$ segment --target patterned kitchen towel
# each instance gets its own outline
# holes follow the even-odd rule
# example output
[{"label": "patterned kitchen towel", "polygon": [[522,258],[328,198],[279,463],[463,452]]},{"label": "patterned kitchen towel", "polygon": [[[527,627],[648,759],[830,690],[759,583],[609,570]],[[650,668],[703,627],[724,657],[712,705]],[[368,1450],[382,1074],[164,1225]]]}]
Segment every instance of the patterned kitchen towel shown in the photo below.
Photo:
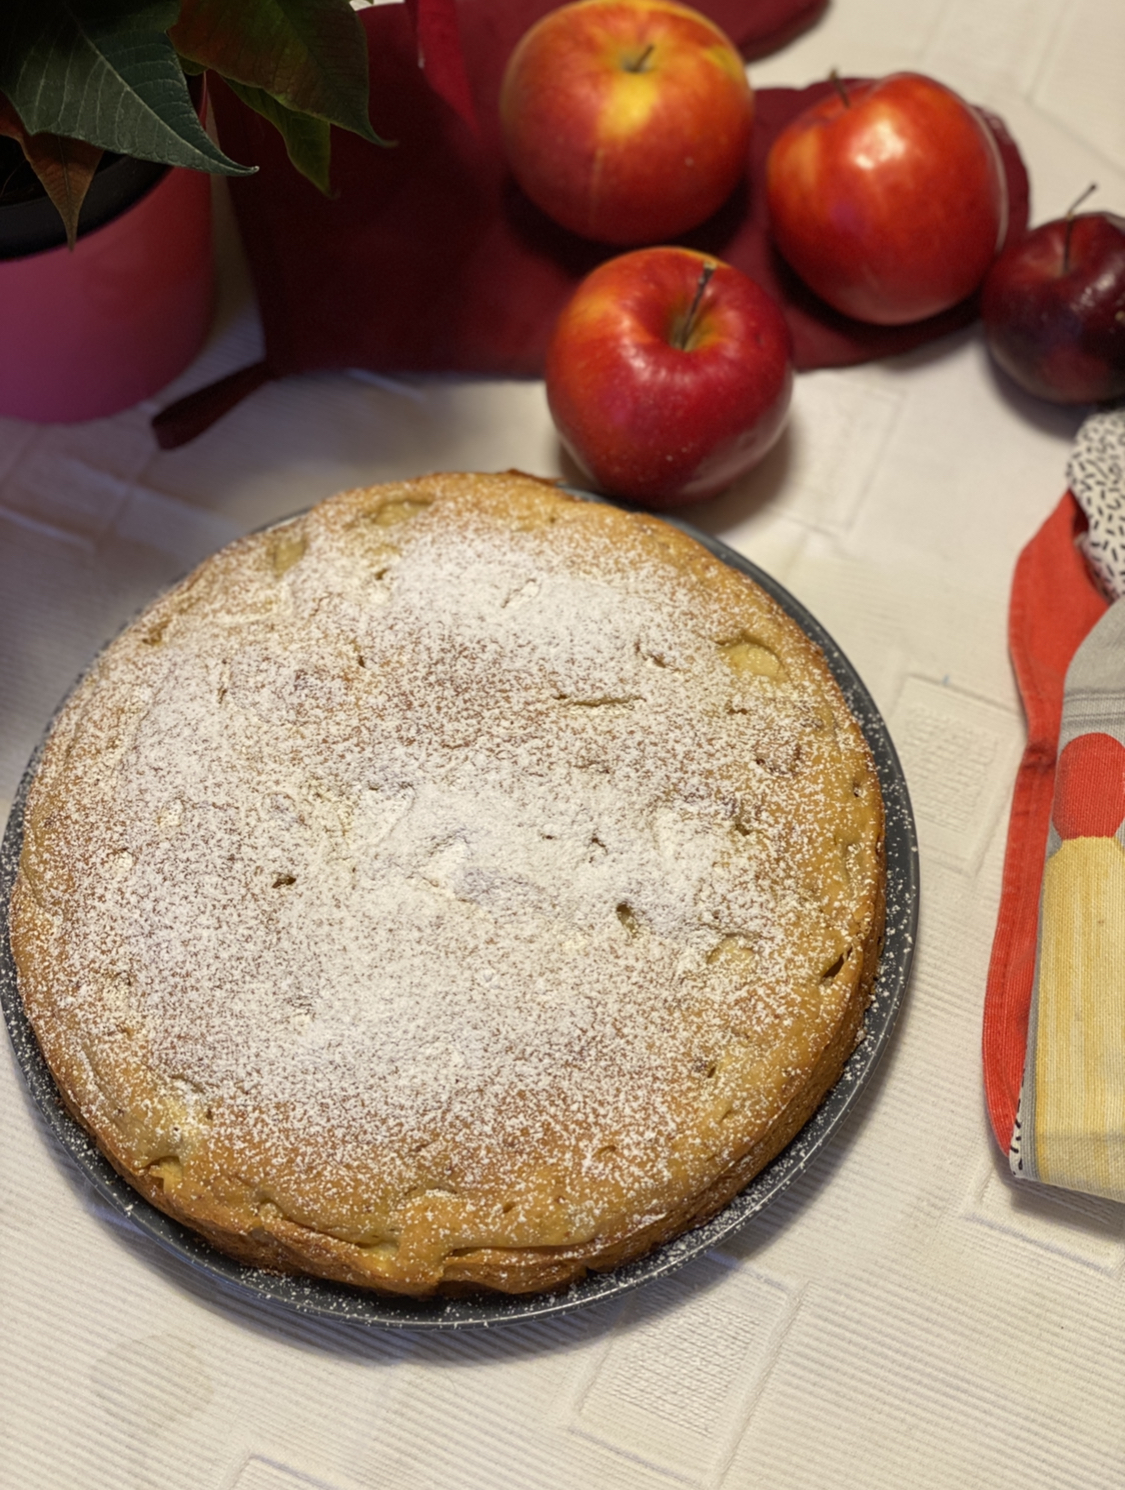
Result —
[{"label": "patterned kitchen towel", "polygon": [[1029,737],[1013,801],[1002,902],[989,977],[984,1044],[986,1088],[993,1127],[1018,1176],[1125,1201],[1125,852],[1120,835],[1125,821],[1125,605],[1116,602],[1125,592],[1125,409],[1092,415],[1083,425],[1068,470],[1068,496],[1021,556],[1013,587],[1010,633],[1013,659],[1028,715]]}]

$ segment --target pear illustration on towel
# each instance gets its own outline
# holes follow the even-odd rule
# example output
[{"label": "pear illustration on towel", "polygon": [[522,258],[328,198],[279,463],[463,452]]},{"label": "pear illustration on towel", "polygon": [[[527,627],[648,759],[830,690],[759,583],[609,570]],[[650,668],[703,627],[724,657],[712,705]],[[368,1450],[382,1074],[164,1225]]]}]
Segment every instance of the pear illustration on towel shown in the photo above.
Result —
[{"label": "pear illustration on towel", "polygon": [[1125,1200],[1125,853],[1115,836],[1125,820],[1125,746],[1112,736],[1101,732],[1078,735],[1060,753],[1052,818],[1062,844],[1046,863],[1042,888],[1036,1023],[1034,1123],[1038,1175],[1041,1180]]}]

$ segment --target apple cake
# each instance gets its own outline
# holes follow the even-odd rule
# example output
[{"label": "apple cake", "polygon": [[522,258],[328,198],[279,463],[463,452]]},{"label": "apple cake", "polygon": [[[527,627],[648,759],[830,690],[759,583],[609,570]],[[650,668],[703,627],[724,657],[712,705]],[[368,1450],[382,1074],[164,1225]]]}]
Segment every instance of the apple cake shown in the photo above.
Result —
[{"label": "apple cake", "polygon": [[818,649],[760,588],[673,527],[514,474],[437,476],[343,493],[294,520],[231,544],[153,605],[107,648],[59,715],[31,791],[11,919],[20,995],[65,1103],[118,1171],[149,1201],[244,1263],[404,1294],[551,1289],[632,1258],[717,1212],[795,1134],[817,1107],[860,1037],[881,944],[884,905],[883,808],[869,749]]}]

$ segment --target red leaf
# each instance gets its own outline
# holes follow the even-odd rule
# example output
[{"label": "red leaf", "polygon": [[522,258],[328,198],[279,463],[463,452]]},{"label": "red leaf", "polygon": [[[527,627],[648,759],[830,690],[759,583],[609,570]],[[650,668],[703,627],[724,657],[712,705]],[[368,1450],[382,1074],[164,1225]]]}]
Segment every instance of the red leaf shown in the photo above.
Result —
[{"label": "red leaf", "polygon": [[455,0],[405,0],[418,38],[420,64],[431,87],[471,128],[477,130],[477,121],[465,63]]},{"label": "red leaf", "polygon": [[46,132],[31,134],[25,129],[14,107],[4,95],[0,95],[0,133],[18,141],[29,164],[63,219],[69,248],[73,249],[76,241],[79,216],[84,199],[103,152],[100,148],[87,143]]},{"label": "red leaf", "polygon": [[183,0],[178,21],[168,33],[181,56],[238,84],[268,94],[292,113],[309,115],[350,130],[371,141],[378,142],[368,119],[369,89],[366,47],[362,23],[345,0],[224,0]]}]

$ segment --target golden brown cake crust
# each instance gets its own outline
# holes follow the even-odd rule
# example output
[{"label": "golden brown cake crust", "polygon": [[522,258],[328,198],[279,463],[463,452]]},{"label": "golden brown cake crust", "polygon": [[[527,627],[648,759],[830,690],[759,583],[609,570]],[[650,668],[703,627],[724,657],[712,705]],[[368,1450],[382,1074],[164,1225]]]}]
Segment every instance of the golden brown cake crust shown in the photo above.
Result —
[{"label": "golden brown cake crust", "polygon": [[796,1133],[837,1078],[859,1035],[877,964],[883,921],[883,810],[869,750],[818,650],[759,588],[664,522],[573,498],[513,472],[503,476],[445,475],[344,493],[293,522],[230,545],[143,614],[104,654],[59,717],[30,796],[11,926],[21,997],[66,1103],[116,1168],[150,1201],[244,1262],[399,1293],[550,1289],[636,1256],[717,1211]]}]

